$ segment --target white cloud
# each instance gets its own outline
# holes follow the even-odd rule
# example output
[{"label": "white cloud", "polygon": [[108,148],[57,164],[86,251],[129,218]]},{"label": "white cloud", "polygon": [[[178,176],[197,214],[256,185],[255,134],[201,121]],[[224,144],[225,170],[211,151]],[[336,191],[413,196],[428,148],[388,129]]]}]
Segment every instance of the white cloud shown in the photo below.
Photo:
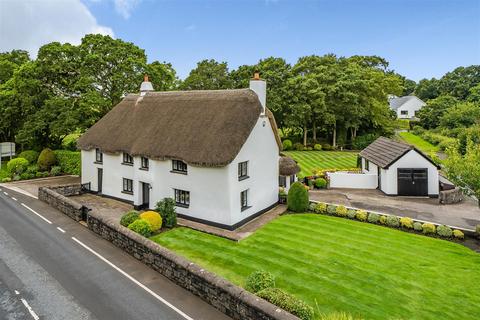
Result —
[{"label": "white cloud", "polygon": [[114,0],[115,9],[123,18],[127,19],[130,17],[131,13],[136,6],[142,1],[140,0]]},{"label": "white cloud", "polygon": [[104,26],[98,24],[95,18],[86,6],[79,0],[44,0],[40,1],[36,0],[25,1],[11,0],[0,0],[0,52],[9,51],[15,49],[20,49],[27,50],[32,57],[36,57],[38,49],[43,45],[50,42],[57,41],[63,43],[79,44],[83,36],[87,34],[101,34],[113,36],[113,31],[111,28]]}]

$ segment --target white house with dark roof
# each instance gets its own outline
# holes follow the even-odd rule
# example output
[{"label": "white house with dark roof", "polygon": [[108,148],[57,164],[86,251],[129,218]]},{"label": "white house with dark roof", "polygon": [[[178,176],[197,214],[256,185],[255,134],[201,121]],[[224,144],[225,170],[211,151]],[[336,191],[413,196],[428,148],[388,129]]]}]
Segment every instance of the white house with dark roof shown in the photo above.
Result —
[{"label": "white house with dark roof", "polygon": [[233,229],[273,207],[278,201],[279,154],[281,145],[273,115],[266,107],[266,83],[257,75],[250,81],[250,89],[160,92],[153,92],[147,78],[142,85],[141,95],[131,94],[125,98],[81,137],[78,144],[82,157],[82,168],[81,181],[99,194],[130,202],[138,208],[153,208],[157,202],[168,196],[175,199],[179,216],[224,228]]},{"label": "white house with dark roof", "polygon": [[438,197],[439,193],[439,167],[427,156],[413,146],[383,137],[380,137],[360,152],[362,174],[355,174],[343,172],[329,173],[330,187],[337,188],[378,189],[388,195],[411,196],[421,196]]},{"label": "white house with dark roof", "polygon": [[427,105],[422,100],[415,96],[405,96],[401,97],[391,96],[389,99],[390,108],[396,112],[397,118],[402,119],[411,119],[416,117],[416,113],[424,106]]}]

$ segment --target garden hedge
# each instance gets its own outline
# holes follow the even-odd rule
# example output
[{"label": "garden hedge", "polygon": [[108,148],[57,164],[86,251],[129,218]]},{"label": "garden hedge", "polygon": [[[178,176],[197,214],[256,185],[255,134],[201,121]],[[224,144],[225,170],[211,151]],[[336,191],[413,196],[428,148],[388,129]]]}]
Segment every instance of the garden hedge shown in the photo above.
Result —
[{"label": "garden hedge", "polygon": [[304,185],[298,181],[293,183],[290,188],[288,192],[287,200],[288,210],[295,212],[304,212],[308,209],[309,205],[309,197],[308,192]]},{"label": "garden hedge", "polygon": [[77,175],[81,175],[81,156],[80,152],[76,151],[62,150],[55,150],[54,153],[57,159],[58,164],[61,168],[63,173],[68,174]]}]

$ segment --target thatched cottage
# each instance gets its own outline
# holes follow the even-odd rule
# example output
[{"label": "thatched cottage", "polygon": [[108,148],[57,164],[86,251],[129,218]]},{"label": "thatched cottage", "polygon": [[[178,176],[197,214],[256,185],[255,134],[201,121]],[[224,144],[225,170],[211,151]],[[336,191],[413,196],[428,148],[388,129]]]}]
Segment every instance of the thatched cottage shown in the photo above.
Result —
[{"label": "thatched cottage", "polygon": [[147,77],[142,85],[140,94],[130,94],[84,134],[78,142],[82,157],[82,183],[90,186],[91,190],[100,194],[130,202],[137,208],[153,208],[158,200],[168,197],[175,199],[179,216],[229,229],[235,228],[274,206],[278,199],[279,152],[281,145],[273,115],[266,107],[266,84],[257,74],[250,82],[250,89],[193,91],[154,92]]}]

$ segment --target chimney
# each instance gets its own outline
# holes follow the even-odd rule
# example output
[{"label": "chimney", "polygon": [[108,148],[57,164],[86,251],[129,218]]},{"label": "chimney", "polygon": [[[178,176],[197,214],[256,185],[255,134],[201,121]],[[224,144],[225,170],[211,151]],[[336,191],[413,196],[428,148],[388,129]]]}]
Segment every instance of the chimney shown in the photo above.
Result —
[{"label": "chimney", "polygon": [[255,71],[254,76],[250,81],[250,83],[249,88],[256,93],[262,106],[262,111],[261,115],[265,115],[266,101],[266,81],[260,79],[259,71]]},{"label": "chimney", "polygon": [[144,80],[141,85],[140,90],[140,96],[144,96],[147,92],[154,91],[152,84],[149,80],[148,75],[145,74],[144,76]]}]

